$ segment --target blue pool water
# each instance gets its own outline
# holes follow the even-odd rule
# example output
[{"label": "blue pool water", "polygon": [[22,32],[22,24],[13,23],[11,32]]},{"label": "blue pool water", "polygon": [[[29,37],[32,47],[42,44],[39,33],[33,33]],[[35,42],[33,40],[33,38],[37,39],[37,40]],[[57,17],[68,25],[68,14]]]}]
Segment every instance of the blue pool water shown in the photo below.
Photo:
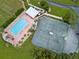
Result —
[{"label": "blue pool water", "polygon": [[15,35],[16,35],[22,31],[28,24],[28,22],[24,19],[22,18],[18,20],[12,27],[10,31]]}]

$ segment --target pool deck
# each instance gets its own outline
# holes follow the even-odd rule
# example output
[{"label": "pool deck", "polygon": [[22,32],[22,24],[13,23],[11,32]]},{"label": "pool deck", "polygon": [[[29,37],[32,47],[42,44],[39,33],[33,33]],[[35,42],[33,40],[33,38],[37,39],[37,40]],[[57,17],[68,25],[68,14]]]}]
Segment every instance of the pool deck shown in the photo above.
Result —
[{"label": "pool deck", "polygon": [[[24,34],[25,35],[27,36],[29,29],[33,26],[34,22],[34,20],[29,16],[24,12],[26,11],[22,12],[10,25],[3,31],[8,33],[7,34],[14,38],[14,40],[10,40],[10,43],[12,43],[12,45],[15,45],[19,43],[19,41],[23,41],[20,39],[24,38]],[[12,35],[14,34],[10,31],[13,25],[17,23],[16,22],[21,18],[22,18],[27,21],[25,22],[28,22],[28,26],[25,27],[19,34],[15,36],[16,35]]]}]

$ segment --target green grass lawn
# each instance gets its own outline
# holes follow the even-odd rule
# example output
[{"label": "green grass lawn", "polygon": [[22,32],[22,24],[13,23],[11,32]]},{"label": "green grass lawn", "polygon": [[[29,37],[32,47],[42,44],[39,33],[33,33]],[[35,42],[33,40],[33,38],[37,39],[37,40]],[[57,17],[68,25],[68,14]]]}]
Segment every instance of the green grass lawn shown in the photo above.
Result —
[{"label": "green grass lawn", "polygon": [[15,13],[18,9],[22,8],[21,3],[20,4],[19,0],[0,0],[0,25],[1,25],[11,18]]},{"label": "green grass lawn", "polygon": [[33,59],[32,54],[31,56],[32,52],[32,48],[34,47],[31,42],[31,36],[30,38],[26,40],[22,47],[16,48],[15,49],[12,45],[8,44],[9,46],[10,47],[6,47],[6,43],[2,40],[0,38],[0,59]]},{"label": "green grass lawn", "polygon": [[71,5],[75,5],[79,6],[79,0],[76,2],[71,1],[73,0],[49,0],[52,1],[57,2],[63,4]]}]

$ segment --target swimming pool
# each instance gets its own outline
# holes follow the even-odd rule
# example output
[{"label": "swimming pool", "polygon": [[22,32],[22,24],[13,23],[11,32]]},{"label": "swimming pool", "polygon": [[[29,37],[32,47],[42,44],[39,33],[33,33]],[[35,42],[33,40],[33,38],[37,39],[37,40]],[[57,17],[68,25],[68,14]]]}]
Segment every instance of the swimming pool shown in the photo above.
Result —
[{"label": "swimming pool", "polygon": [[12,27],[10,31],[11,31],[13,35],[17,35],[19,33],[27,26],[28,26],[28,23],[25,19],[21,18],[12,26]]}]

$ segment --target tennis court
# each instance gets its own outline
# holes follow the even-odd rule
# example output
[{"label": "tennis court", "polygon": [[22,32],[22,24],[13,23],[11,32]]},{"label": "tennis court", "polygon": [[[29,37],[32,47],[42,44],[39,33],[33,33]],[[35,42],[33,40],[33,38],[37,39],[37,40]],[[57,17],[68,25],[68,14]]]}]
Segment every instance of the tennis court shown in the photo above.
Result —
[{"label": "tennis court", "polygon": [[33,44],[39,47],[45,48],[52,51],[59,53],[72,53],[76,51],[77,48],[78,50],[78,40],[76,36],[76,35],[72,29],[73,28],[69,28],[71,27],[67,24],[56,19],[46,16],[42,16],[41,18],[40,16],[38,23],[37,30],[34,35],[33,38],[32,43],[33,41]]}]

